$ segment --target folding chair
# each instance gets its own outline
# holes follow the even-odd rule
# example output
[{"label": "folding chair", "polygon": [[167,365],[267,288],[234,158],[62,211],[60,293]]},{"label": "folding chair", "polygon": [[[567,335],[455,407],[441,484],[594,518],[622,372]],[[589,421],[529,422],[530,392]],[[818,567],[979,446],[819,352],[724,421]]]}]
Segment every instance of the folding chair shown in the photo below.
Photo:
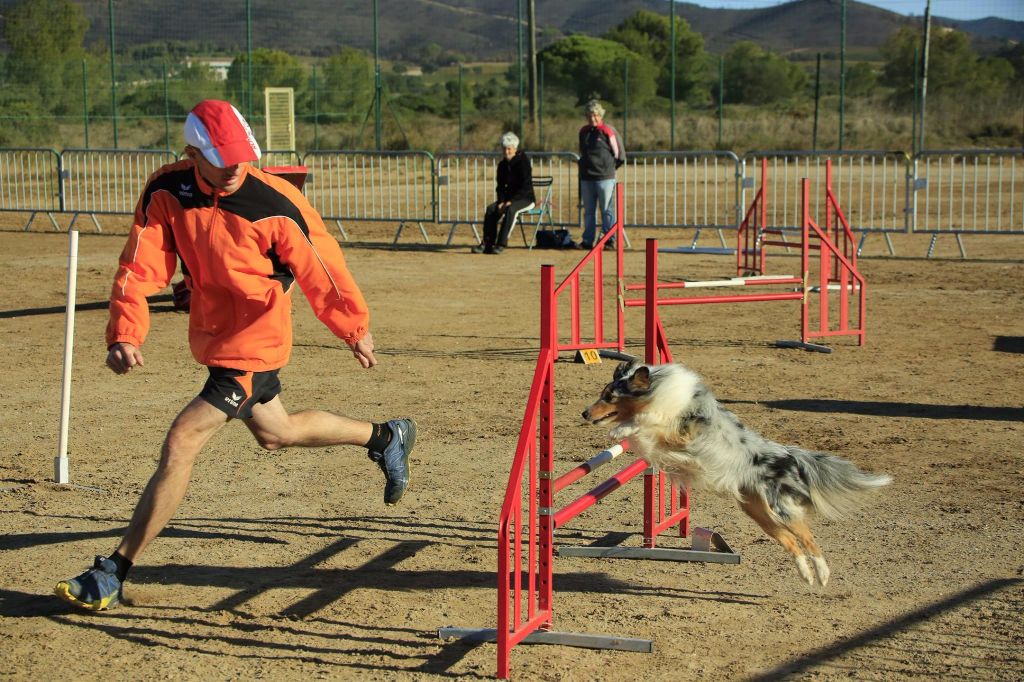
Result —
[{"label": "folding chair", "polygon": [[[531,250],[536,244],[536,236],[546,220],[549,227],[553,227],[553,220],[551,210],[552,206],[551,199],[553,187],[553,176],[534,176],[532,183],[535,194],[538,198],[533,207],[519,212],[516,217],[516,221],[520,229],[525,246]],[[525,227],[530,224],[524,219],[531,216],[536,216],[536,223],[533,223],[534,232],[532,241],[527,241]],[[514,223],[512,229],[516,228]]]}]

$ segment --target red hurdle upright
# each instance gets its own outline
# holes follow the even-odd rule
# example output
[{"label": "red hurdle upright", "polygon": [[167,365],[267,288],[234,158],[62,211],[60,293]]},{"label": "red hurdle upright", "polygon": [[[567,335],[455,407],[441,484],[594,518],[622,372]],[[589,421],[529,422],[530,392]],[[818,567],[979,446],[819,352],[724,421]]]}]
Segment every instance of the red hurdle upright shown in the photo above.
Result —
[{"label": "red hurdle upright", "polygon": [[767,158],[761,158],[761,185],[754,197],[737,232],[737,276],[749,275],[764,274],[765,268],[765,254],[762,241],[767,230],[768,165]]}]

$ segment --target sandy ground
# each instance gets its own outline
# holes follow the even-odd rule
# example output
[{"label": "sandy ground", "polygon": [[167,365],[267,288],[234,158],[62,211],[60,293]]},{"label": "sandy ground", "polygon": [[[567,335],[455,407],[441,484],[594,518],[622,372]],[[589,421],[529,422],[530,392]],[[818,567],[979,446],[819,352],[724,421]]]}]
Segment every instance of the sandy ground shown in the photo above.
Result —
[{"label": "sandy ground", "polygon": [[[411,490],[397,508],[383,506],[381,474],[356,447],[264,452],[239,423],[217,434],[198,462],[187,498],[170,526],[142,558],[125,587],[129,605],[103,614],[77,613],[51,595],[52,586],[113,549],[150,473],[167,423],[206,378],[185,347],[186,316],[157,299],[144,370],[119,378],[103,367],[105,301],[124,236],[82,233],[69,446],[73,487],[54,485],[63,339],[67,236],[8,219],[0,238],[0,342],[7,360],[0,386],[0,676],[12,679],[368,679],[487,678],[495,673],[495,645],[439,641],[438,626],[495,627],[497,516],[537,355],[539,265],[553,262],[564,276],[577,254],[513,249],[501,257],[471,256],[467,229],[453,248],[416,246],[417,231],[406,231],[400,251],[384,248],[392,227],[354,226],[347,258],[372,307],[381,366],[366,372],[311,314],[300,294],[296,301],[296,348],[282,378],[288,408],[321,407],[375,420],[410,415],[420,423]],[[1024,562],[1019,551],[1024,534],[1024,240],[973,236],[962,261],[950,236],[926,261],[927,237],[896,237],[896,258],[873,236],[861,264],[869,285],[867,346],[839,340],[830,356],[775,348],[774,339],[796,337],[799,318],[791,304],[679,307],[662,313],[674,356],[697,370],[744,421],[773,439],[841,454],[869,470],[891,473],[895,480],[854,517],[815,524],[834,576],[824,591],[801,583],[789,558],[728,501],[695,492],[694,524],[719,530],[743,557],[739,566],[560,558],[555,563],[555,630],[652,639],[651,655],[524,644],[512,653],[513,676],[529,680],[860,679],[1021,680],[1024,676]],[[576,417],[610,377],[611,365],[588,366],[557,364],[556,454],[562,471],[607,445],[606,435]],[[643,489],[634,482],[557,533],[562,544],[586,544],[610,532],[639,533]],[[682,255],[663,259],[663,276],[690,279],[730,275],[728,258]],[[631,310],[627,319],[630,351],[642,348],[642,317]],[[641,252],[626,256],[633,281],[643,273]],[[428,226],[436,243],[448,234],[444,226]],[[686,243],[688,236],[661,233],[664,242]]]}]

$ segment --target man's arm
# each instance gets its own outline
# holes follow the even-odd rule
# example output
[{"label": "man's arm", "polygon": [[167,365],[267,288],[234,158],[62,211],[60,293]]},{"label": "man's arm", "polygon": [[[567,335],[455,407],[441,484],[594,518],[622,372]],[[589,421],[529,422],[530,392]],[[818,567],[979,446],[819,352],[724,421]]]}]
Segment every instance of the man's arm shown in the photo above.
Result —
[{"label": "man's arm", "polygon": [[166,287],[174,274],[176,266],[176,254],[172,237],[159,203],[147,189],[138,205],[132,230],[119,258],[119,264],[111,291],[110,304],[110,315],[106,331],[106,344],[108,349],[119,343],[127,343],[137,350],[143,343],[148,332],[150,319],[147,297]]},{"label": "man's arm", "polygon": [[615,168],[617,169],[625,163],[625,152],[621,137],[616,129],[606,124],[606,133],[609,139],[609,143],[613,154]]},{"label": "man's arm", "polygon": [[274,239],[277,252],[283,263],[288,266],[317,316],[334,334],[346,342],[362,365],[367,368],[376,364],[373,352],[373,341],[369,331],[369,311],[363,295],[347,267],[343,253],[336,240],[329,235],[319,215],[297,190],[285,189],[286,195],[299,210],[304,224],[299,226],[293,219],[281,218]]},{"label": "man's arm", "polygon": [[511,165],[506,159],[502,159],[499,163],[496,170],[496,198],[499,208],[507,207],[510,202],[510,189],[512,178]]}]

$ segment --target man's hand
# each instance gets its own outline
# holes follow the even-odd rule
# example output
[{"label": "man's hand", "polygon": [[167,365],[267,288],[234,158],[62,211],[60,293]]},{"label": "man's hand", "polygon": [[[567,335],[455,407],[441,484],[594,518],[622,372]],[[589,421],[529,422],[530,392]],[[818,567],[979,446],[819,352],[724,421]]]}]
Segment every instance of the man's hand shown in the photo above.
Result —
[{"label": "man's hand", "polygon": [[352,352],[363,368],[370,368],[378,364],[374,354],[374,345],[372,335],[368,330],[365,335],[351,347]]},{"label": "man's hand", "polygon": [[122,342],[118,342],[109,347],[106,363],[111,370],[117,374],[125,374],[131,371],[136,365],[140,366],[144,365],[143,357],[139,348],[130,343]]}]

